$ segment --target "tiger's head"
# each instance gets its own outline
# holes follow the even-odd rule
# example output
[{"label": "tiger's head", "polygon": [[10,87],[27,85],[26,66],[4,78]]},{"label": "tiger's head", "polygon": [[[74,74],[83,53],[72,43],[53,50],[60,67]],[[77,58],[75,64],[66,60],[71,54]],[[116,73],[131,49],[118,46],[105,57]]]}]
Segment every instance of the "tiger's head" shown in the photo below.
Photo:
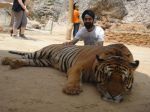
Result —
[{"label": "tiger's head", "polygon": [[95,67],[95,77],[97,85],[97,88],[98,90],[101,94],[102,99],[109,101],[118,102],[124,101],[123,100],[123,96],[124,96],[126,92],[130,91],[132,87],[134,76],[133,78],[133,74],[135,70],[138,66],[139,65],[139,61],[138,60],[131,62],[130,62],[126,59],[122,58],[124,57],[116,56],[109,57],[105,59],[100,58],[98,55],[96,57],[97,63]]}]

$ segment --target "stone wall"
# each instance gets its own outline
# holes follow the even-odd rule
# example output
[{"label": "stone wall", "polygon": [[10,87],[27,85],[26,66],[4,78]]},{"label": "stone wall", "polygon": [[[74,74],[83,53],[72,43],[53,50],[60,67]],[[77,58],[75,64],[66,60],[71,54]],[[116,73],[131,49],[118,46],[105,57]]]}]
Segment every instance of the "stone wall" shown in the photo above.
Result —
[{"label": "stone wall", "polygon": [[129,13],[128,14],[124,19],[125,22],[139,22],[146,23],[150,23],[150,0],[124,0],[125,5]]}]

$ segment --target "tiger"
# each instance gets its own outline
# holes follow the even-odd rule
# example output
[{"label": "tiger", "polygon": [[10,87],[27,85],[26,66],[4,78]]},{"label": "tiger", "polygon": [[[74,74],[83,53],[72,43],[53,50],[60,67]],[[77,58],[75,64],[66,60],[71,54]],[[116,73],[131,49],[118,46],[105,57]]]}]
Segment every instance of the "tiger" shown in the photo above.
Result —
[{"label": "tiger", "polygon": [[81,86],[82,82],[87,82],[91,83],[96,87],[98,92],[99,92],[102,99],[107,101],[118,102],[122,102],[126,94],[131,91],[134,79],[133,75],[136,69],[139,65],[139,60],[134,61],[133,56],[129,49],[123,44],[112,44],[105,46],[86,45],[84,46],[69,45],[57,44],[52,44],[34,52],[25,52],[9,51],[9,53],[20,55],[20,58],[4,57],[3,57],[1,61],[2,65],[9,65],[11,69],[16,69],[24,66],[45,67],[52,67],[66,73],[67,78],[67,82],[62,90],[65,93],[69,95],[76,95],[80,94],[83,90]]}]

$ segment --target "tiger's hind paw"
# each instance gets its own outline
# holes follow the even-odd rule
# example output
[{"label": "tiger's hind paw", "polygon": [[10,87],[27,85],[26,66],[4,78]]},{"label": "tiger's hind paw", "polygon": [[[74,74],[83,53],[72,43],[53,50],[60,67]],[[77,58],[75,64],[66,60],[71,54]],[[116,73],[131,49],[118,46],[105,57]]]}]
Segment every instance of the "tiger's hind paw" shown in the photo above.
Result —
[{"label": "tiger's hind paw", "polygon": [[79,87],[81,86],[72,86],[74,87],[71,86],[69,87],[67,87],[63,88],[63,92],[70,95],[77,95],[81,93],[83,90]]},{"label": "tiger's hind paw", "polygon": [[16,69],[21,67],[24,66],[24,62],[19,60],[14,60],[10,62],[10,68],[12,69]]},{"label": "tiger's hind paw", "polygon": [[2,57],[1,64],[4,65],[9,65],[12,60],[12,59],[8,57],[4,57],[3,59]]}]

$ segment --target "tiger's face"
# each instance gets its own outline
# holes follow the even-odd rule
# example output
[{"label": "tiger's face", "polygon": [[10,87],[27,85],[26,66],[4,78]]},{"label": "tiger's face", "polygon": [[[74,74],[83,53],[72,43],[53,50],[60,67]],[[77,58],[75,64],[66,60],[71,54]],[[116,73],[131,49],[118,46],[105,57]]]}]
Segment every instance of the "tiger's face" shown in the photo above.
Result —
[{"label": "tiger's face", "polygon": [[98,64],[97,65],[95,71],[95,75],[97,84],[97,88],[101,94],[101,95],[104,100],[116,102],[121,102],[123,99],[123,95],[124,97],[125,93],[131,90],[133,82],[133,73],[138,66],[139,65],[139,61],[136,61],[130,62],[121,57],[117,56],[113,56],[106,59],[102,59],[98,57],[100,56],[96,56]]}]

